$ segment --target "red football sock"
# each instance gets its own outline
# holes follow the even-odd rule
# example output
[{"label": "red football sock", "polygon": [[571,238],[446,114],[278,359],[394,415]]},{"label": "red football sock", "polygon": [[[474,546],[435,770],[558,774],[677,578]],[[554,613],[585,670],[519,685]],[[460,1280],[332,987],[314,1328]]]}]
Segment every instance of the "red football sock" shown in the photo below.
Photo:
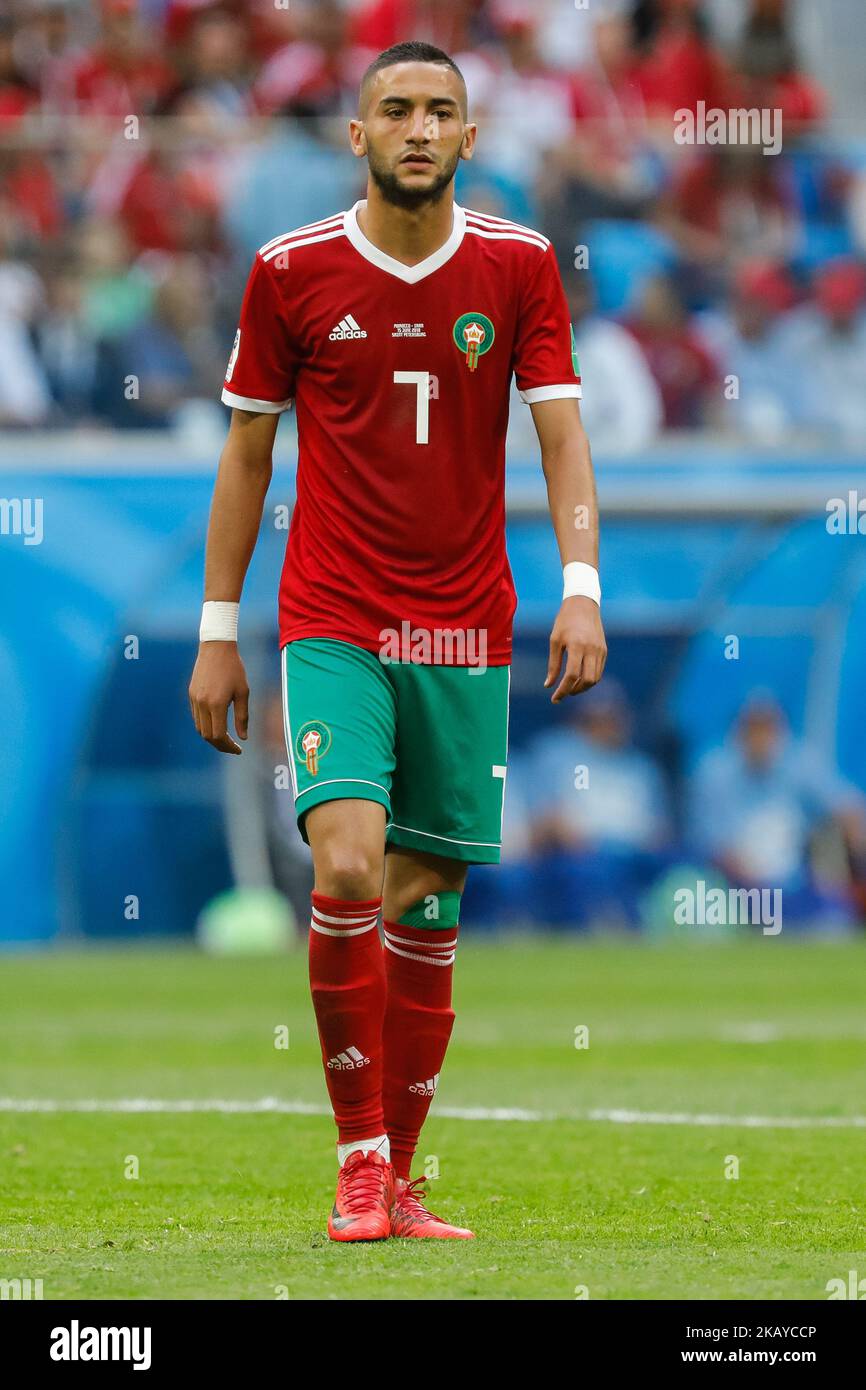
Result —
[{"label": "red football sock", "polygon": [[387,1001],[383,1034],[384,1050],[383,1100],[386,1130],[389,1136],[391,1160],[399,1177],[409,1178],[412,1158],[436,1088],[452,1030],[455,1015],[451,1007],[452,974],[458,931],[457,926],[430,931],[385,921],[385,962],[387,978]]},{"label": "red football sock", "polygon": [[309,954],[310,982],[328,1088],[341,1144],[383,1135],[385,1131],[382,1102],[382,1032],[386,990],[385,970],[377,923],[382,898],[360,902],[339,901],[313,891]]}]

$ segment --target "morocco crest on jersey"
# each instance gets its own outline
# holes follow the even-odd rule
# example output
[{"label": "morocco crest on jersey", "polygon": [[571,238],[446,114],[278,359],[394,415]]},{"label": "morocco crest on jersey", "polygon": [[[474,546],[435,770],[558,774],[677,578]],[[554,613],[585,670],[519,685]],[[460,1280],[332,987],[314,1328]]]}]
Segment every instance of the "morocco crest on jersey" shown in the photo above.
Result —
[{"label": "morocco crest on jersey", "polygon": [[495,336],[493,323],[487,315],[476,313],[465,313],[458,318],[453,327],[453,338],[456,346],[465,353],[466,363],[470,371],[476,371],[479,356],[487,352],[492,347]]}]

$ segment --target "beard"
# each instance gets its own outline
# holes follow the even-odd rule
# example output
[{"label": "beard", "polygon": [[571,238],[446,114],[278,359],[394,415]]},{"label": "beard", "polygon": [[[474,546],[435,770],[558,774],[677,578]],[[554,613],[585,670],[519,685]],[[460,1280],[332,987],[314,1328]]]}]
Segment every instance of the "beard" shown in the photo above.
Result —
[{"label": "beard", "polygon": [[450,162],[438,175],[433,183],[424,188],[407,187],[400,182],[396,170],[389,169],[368,146],[368,166],[370,174],[385,201],[394,206],[409,210],[418,210],[425,206],[435,205],[441,199],[446,189],[453,181],[460,158],[459,151],[455,154]]}]

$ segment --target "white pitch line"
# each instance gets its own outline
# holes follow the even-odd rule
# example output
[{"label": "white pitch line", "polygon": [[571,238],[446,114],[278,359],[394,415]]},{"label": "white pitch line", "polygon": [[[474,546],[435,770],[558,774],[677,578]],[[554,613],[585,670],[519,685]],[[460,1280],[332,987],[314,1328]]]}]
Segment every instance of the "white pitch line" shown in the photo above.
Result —
[{"label": "white pitch line", "polygon": [[[866,1116],[786,1116],[730,1115],[714,1113],[658,1112],[623,1109],[592,1109],[585,1112],[561,1112],[506,1108],[437,1106],[433,1114],[443,1118],[476,1121],[532,1122],[600,1122],[629,1125],[803,1129],[866,1129]],[[261,1114],[331,1116],[331,1108],[319,1104],[268,1097],[255,1100],[121,1098],[114,1100],[89,1099],[64,1101],[55,1099],[0,1097],[0,1113],[25,1114],[110,1113],[119,1114]]]},{"label": "white pitch line", "polygon": [[821,1128],[841,1129],[852,1128],[866,1128],[866,1116],[785,1116],[729,1115],[709,1113],[690,1114],[683,1112],[646,1112],[622,1109],[607,1110],[591,1110],[583,1118],[593,1121],[604,1121],[621,1124],[665,1125],[674,1126],[771,1128],[794,1129]]}]

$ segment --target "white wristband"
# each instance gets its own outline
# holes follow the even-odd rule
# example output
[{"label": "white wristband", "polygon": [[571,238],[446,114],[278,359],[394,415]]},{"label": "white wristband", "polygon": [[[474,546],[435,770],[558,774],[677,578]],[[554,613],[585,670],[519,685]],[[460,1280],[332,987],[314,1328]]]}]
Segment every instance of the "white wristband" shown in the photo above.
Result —
[{"label": "white wristband", "polygon": [[592,566],[583,562],[568,562],[563,569],[563,600],[570,597],[579,596],[590,598],[600,606],[601,594],[599,575],[597,570]]},{"label": "white wristband", "polygon": [[199,635],[200,642],[215,641],[237,641],[239,604],[235,602],[221,601],[205,601],[203,604]]}]

